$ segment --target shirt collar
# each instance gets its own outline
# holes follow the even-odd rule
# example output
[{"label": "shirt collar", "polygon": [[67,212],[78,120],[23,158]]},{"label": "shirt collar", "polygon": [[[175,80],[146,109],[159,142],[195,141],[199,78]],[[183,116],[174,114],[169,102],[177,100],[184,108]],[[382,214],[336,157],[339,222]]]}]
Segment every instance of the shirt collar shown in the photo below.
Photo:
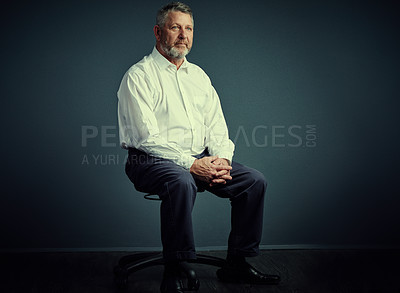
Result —
[{"label": "shirt collar", "polygon": [[[172,67],[176,68],[176,66],[167,59],[154,47],[152,52],[151,55],[152,57],[161,69],[165,69],[171,66]],[[189,63],[186,58],[187,57],[184,57],[184,61],[180,67],[179,70],[184,69],[188,72],[189,68]]]}]

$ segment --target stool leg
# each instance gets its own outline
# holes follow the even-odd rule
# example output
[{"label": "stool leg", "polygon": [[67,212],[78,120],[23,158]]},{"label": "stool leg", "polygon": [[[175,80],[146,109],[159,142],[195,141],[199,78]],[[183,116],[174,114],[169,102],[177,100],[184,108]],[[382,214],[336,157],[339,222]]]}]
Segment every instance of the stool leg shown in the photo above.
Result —
[{"label": "stool leg", "polygon": [[[114,269],[114,281],[119,289],[126,289],[128,286],[129,282],[128,282],[130,275],[137,271],[153,266],[160,265],[164,265],[164,260],[161,252],[145,252],[143,253],[139,253],[123,256],[119,261],[118,265]],[[195,272],[188,264],[193,263],[209,265],[217,267],[222,267],[226,263],[225,259],[201,254],[197,254],[197,258],[189,260],[186,262],[181,262],[180,267],[182,273],[184,273],[187,279],[187,288],[184,290],[198,290],[200,286],[200,282]]]}]

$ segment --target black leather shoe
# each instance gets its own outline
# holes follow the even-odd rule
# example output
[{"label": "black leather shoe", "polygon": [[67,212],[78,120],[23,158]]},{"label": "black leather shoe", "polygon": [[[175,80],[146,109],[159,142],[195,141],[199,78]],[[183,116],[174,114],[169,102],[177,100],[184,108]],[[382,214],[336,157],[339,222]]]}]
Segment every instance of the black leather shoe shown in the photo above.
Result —
[{"label": "black leather shoe", "polygon": [[183,288],[183,284],[182,281],[179,276],[164,276],[161,284],[160,289],[161,293],[182,293],[184,292]]},{"label": "black leather shoe", "polygon": [[[200,283],[196,276],[196,273],[186,261],[170,263],[165,266],[163,278],[160,288],[161,293],[182,293],[189,290],[189,291],[193,290],[197,291],[199,289]],[[180,275],[185,274],[187,281],[187,287],[185,288],[182,280]]]},{"label": "black leather shoe", "polygon": [[182,289],[185,291],[196,291],[199,289],[200,285],[199,279],[197,278],[196,273],[189,263],[185,261],[179,263],[179,268],[182,273],[184,273],[187,279],[187,288]]},{"label": "black leather shoe", "polygon": [[224,282],[237,283],[260,284],[278,284],[280,281],[280,277],[277,275],[271,275],[262,273],[257,270],[248,263],[244,262],[239,264],[233,264],[228,262],[228,264],[217,271],[217,276],[220,280]]}]

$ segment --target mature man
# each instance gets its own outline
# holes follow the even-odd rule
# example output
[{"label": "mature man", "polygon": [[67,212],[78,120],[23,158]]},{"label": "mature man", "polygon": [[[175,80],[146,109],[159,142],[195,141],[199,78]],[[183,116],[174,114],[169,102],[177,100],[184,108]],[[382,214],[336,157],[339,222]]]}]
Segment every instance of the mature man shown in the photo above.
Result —
[{"label": "mature man", "polygon": [[218,96],[208,77],[201,68],[187,61],[186,56],[192,47],[194,24],[192,11],[187,5],[174,1],[158,11],[154,32],[156,40],[156,45],[152,53],[130,68],[123,77],[118,93],[119,102],[118,107],[121,146],[129,150],[129,158],[126,165],[126,173],[137,189],[144,192],[158,194],[161,199],[161,234],[165,264],[164,277],[161,288],[161,292],[182,292],[179,283],[179,271],[184,261],[196,258],[192,227],[191,213],[198,189],[205,189],[220,197],[230,199],[232,209],[231,230],[228,243],[227,265],[216,272],[221,281],[237,281],[253,283],[279,283],[279,276],[262,274],[247,263],[244,258],[258,255],[262,231],[264,197],[266,186],[265,178],[260,172],[242,165],[232,160],[234,145],[230,139]]}]

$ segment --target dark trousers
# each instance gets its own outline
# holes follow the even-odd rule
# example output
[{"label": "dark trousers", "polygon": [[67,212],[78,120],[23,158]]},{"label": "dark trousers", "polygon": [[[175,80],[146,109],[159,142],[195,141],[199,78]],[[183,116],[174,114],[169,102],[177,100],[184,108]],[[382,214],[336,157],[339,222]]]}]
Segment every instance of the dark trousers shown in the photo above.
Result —
[{"label": "dark trousers", "polygon": [[[145,153],[135,149],[129,149],[129,155],[125,169],[126,173],[138,191],[156,194],[162,199],[160,210],[161,226],[161,236],[163,247],[163,256],[166,261],[175,260],[192,259],[196,258],[191,215],[196,196],[198,190],[206,190],[222,198],[229,198],[231,205],[231,229],[228,241],[228,254],[248,257],[258,255],[262,231],[264,199],[266,188],[266,182],[264,176],[258,171],[232,161],[232,168],[231,172],[232,180],[228,180],[226,184],[211,187],[204,183],[195,179],[188,170],[168,160],[150,156]],[[200,158],[208,155],[207,150],[195,157]]]}]

